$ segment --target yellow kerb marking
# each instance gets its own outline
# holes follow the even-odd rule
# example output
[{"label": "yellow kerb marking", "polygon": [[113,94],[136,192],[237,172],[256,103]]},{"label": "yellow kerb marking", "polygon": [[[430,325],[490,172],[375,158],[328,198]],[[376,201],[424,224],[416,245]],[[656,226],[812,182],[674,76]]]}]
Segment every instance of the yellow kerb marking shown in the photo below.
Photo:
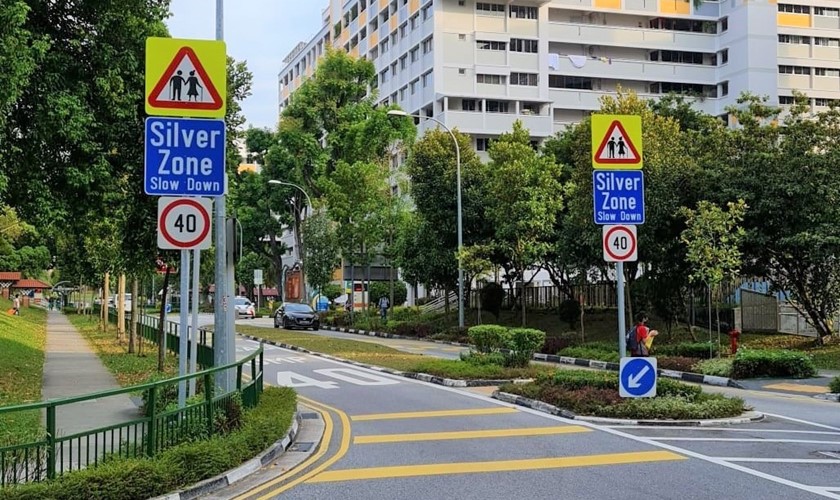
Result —
[{"label": "yellow kerb marking", "polygon": [[487,408],[456,410],[425,411],[415,412],[392,413],[372,414],[351,416],[351,421],[365,421],[388,420],[401,419],[424,418],[451,417],[470,416],[493,415],[515,413],[519,411],[515,408],[501,407],[495,408]]},{"label": "yellow kerb marking", "polygon": [[766,385],[762,387],[765,389],[774,389],[798,392],[820,394],[829,392],[829,388],[825,387],[813,386],[788,383],[780,383],[776,384]]},{"label": "yellow kerb marking", "polygon": [[469,431],[399,434],[377,435],[356,436],[353,444],[373,444],[403,442],[472,439],[541,436],[590,432],[591,430],[582,426],[569,425],[554,427],[498,429]]}]

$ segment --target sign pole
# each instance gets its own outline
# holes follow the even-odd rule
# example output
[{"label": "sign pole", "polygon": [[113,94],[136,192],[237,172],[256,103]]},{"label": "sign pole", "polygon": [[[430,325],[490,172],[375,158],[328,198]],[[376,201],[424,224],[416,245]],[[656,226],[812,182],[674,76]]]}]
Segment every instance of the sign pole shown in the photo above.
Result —
[{"label": "sign pole", "polygon": [[624,262],[616,262],[617,284],[617,295],[618,317],[618,329],[619,343],[620,357],[623,358],[626,356],[626,344],[625,333],[627,330],[625,320],[624,285],[625,287],[624,276]]},{"label": "sign pole", "polygon": [[[188,307],[190,278],[190,258],[188,250],[181,250],[180,289],[180,299],[179,304],[180,322],[178,334],[179,346],[179,353],[178,357],[179,365],[179,377],[187,374],[188,325]],[[184,408],[186,401],[186,380],[181,380],[178,385],[178,402],[179,408]]]},{"label": "sign pole", "polygon": [[[189,362],[189,373],[196,373],[197,369],[198,337],[199,291],[200,266],[201,258],[201,250],[197,249],[193,251],[192,286],[193,291],[191,301],[192,318],[191,333],[191,346]],[[189,382],[189,394],[195,397],[196,383],[196,379],[192,378]]]}]

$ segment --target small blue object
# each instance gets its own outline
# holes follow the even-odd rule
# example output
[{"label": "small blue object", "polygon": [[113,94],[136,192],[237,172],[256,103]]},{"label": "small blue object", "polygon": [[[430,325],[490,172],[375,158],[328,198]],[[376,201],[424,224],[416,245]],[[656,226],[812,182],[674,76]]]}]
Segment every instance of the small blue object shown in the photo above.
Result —
[{"label": "small blue object", "polygon": [[172,196],[220,196],[226,194],[225,170],[226,130],[224,120],[148,117],[145,123],[144,191],[149,195]]},{"label": "small blue object", "polygon": [[323,296],[320,296],[317,301],[316,305],[317,309],[317,311],[327,311],[329,308],[329,299]]},{"label": "small blue object", "polygon": [[598,225],[643,225],[645,221],[644,190],[644,173],[640,170],[598,170],[593,171],[594,222]]},{"label": "small blue object", "polygon": [[619,391],[621,397],[639,398],[642,397],[652,397],[656,396],[657,375],[657,365],[656,358],[639,358],[625,357],[621,359],[619,377],[620,384]]},{"label": "small blue object", "polygon": [[171,303],[167,303],[165,309],[165,311],[167,314],[171,312],[172,308],[172,307]]}]

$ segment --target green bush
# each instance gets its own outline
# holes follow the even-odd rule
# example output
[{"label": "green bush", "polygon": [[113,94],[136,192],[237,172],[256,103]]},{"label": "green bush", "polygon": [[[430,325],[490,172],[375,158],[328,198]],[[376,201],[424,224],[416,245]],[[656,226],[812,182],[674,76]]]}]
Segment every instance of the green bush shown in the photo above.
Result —
[{"label": "green bush", "polygon": [[762,377],[782,377],[807,378],[816,375],[817,370],[811,357],[804,352],[785,350],[764,350],[740,349],[736,355],[733,365],[733,376],[740,379]]},{"label": "green bush", "polygon": [[570,329],[574,329],[580,319],[581,311],[580,303],[576,300],[570,299],[566,299],[558,306],[558,314],[560,319],[568,324]]},{"label": "green bush", "polygon": [[489,325],[477,325],[469,328],[468,333],[471,342],[479,353],[488,353],[497,352],[501,349],[506,347],[509,334],[509,330],[505,327],[498,325],[487,324]]},{"label": "green bush", "polygon": [[[386,281],[371,281],[368,286],[369,294],[368,294],[370,303],[378,307],[379,298],[383,296],[390,298],[390,282]],[[394,299],[391,308],[404,304],[407,299],[407,290],[406,285],[402,282],[395,279],[394,286]]]},{"label": "green bush", "polygon": [[697,358],[674,356],[657,356],[657,365],[659,369],[672,370],[684,372],[694,372],[695,367],[698,362]]},{"label": "green bush", "polygon": [[558,354],[561,356],[585,359],[597,360],[609,362],[619,362],[620,358],[619,353],[613,350],[605,350],[582,345],[580,346],[573,346],[562,349]]},{"label": "green bush", "polygon": [[498,320],[505,294],[503,287],[497,283],[486,283],[480,291],[480,297],[482,309],[486,310],[492,313],[496,318]]},{"label": "green bush", "polygon": [[387,330],[391,333],[402,336],[410,336],[420,338],[425,338],[432,335],[433,331],[432,327],[425,323],[417,321],[397,321],[393,322],[389,321],[388,323]]},{"label": "green bush", "polygon": [[389,324],[391,320],[400,321],[414,321],[419,319],[422,314],[422,310],[418,307],[394,307],[388,312]]},{"label": "green bush", "polygon": [[266,388],[257,407],[243,414],[241,428],[231,434],[177,446],[163,452],[151,459],[141,458],[109,458],[98,466],[65,474],[52,481],[28,484],[2,490],[4,499],[15,500],[32,500],[48,498],[56,500],[101,499],[139,500],[162,495],[221,473],[234,467],[258,454],[285,434],[290,426],[296,407],[296,397],[294,391],[288,388]]},{"label": "green bush", "polygon": [[506,347],[510,352],[506,354],[506,365],[516,367],[524,367],[529,365],[534,353],[542,347],[545,341],[545,332],[536,329],[522,328],[514,328],[509,331],[506,341]]},{"label": "green bush", "polygon": [[506,359],[504,355],[498,352],[492,353],[484,353],[470,352],[466,353],[460,353],[460,360],[477,366],[488,365],[493,365],[504,366]]},{"label": "green bush", "polygon": [[342,288],[340,285],[331,283],[324,286],[320,292],[324,296],[328,298],[331,302],[343,294]]},{"label": "green bush", "polygon": [[627,400],[617,405],[606,405],[599,408],[598,416],[616,418],[647,419],[672,419],[676,420],[721,418],[738,416],[745,410],[744,401],[738,398],[730,398],[717,394],[702,394],[694,400],[688,400],[681,397],[669,396],[650,398],[636,398]]},{"label": "green bush", "polygon": [[702,360],[695,365],[695,370],[699,373],[706,375],[725,377],[731,377],[733,369],[733,358],[712,358],[714,359]]},{"label": "green bush", "polygon": [[829,385],[829,390],[833,393],[840,393],[840,376],[838,376],[833,379],[832,380]]},{"label": "green bush", "polygon": [[654,345],[654,351],[656,355],[673,356],[681,357],[706,359],[710,358],[710,348],[712,353],[711,357],[717,356],[720,346],[714,343],[704,342],[698,342],[696,343],[680,343],[672,345]]}]

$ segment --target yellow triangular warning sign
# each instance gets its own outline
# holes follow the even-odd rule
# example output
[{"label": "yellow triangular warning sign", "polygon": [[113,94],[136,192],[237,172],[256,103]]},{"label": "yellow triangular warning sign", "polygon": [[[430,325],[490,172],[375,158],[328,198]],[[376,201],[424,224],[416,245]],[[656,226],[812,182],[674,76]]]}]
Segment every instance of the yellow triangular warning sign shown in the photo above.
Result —
[{"label": "yellow triangular warning sign", "polygon": [[152,106],[162,108],[209,110],[221,109],[223,101],[193,49],[189,47],[182,47],[176,54],[149,96],[149,102]]},{"label": "yellow triangular warning sign", "polygon": [[636,164],[641,161],[641,157],[631,139],[619,120],[614,120],[607,129],[607,131],[595,155],[595,161],[600,164]]}]

